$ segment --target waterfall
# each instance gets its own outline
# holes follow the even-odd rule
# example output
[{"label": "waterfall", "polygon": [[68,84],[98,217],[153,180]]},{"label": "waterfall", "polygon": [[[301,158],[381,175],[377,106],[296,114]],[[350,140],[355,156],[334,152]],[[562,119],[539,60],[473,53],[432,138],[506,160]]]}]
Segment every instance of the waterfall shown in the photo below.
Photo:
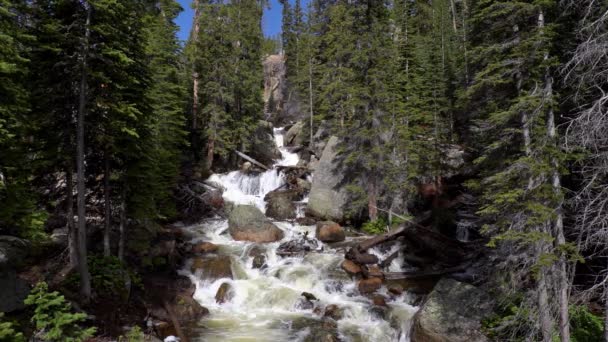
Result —
[{"label": "waterfall", "polygon": [[[302,319],[320,319],[313,309],[299,306],[302,292],[313,293],[323,305],[336,304],[344,311],[344,317],[336,322],[340,338],[344,341],[393,341],[408,342],[411,323],[417,308],[408,304],[410,295],[405,293],[389,303],[389,309],[386,317],[380,317],[372,309],[372,300],[358,293],[356,282],[339,268],[344,258],[344,250],[335,250],[323,244],[323,250],[310,252],[302,256],[282,257],[277,255],[277,249],[281,242],[259,245],[266,252],[266,268],[260,269],[253,268],[253,258],[248,255],[254,243],[233,240],[227,232],[228,224],[225,219],[217,218],[189,228],[196,236],[195,241],[207,241],[220,246],[219,254],[231,256],[234,279],[204,280],[191,273],[189,264],[180,272],[190,277],[197,287],[193,298],[210,310],[210,315],[195,328],[196,341],[305,341],[313,328],[294,330],[295,322]],[[214,175],[208,180],[221,184],[226,190],[223,195],[225,200],[238,204],[252,204],[265,211],[264,195],[286,183],[285,175],[274,169],[257,174],[248,174],[238,171]],[[305,234],[312,238],[315,234],[315,226],[303,226],[287,222],[274,222],[286,233],[282,242],[293,240]],[[283,157],[275,164],[282,166],[296,166],[300,160],[297,154],[289,152],[283,143],[285,130],[279,128],[274,130],[275,141]],[[220,286],[227,281],[232,286],[233,298],[221,304],[216,303],[215,296]],[[297,203],[298,216],[302,216],[307,202],[307,198]],[[398,257],[389,268],[398,272],[403,266]],[[375,254],[384,257],[395,251],[396,246],[388,251],[371,250]],[[388,296],[387,288],[382,288],[379,293]]]}]

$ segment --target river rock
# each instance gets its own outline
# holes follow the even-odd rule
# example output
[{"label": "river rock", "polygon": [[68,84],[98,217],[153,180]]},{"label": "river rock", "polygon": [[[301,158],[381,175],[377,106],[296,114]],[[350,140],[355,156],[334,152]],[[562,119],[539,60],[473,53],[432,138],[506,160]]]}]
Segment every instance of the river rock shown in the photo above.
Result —
[{"label": "river rock", "polygon": [[212,253],[217,252],[219,247],[216,245],[210,242],[202,242],[197,244],[192,247],[192,252],[196,254],[201,254]]},{"label": "river rock", "polygon": [[306,342],[340,342],[337,324],[334,320],[328,319],[322,319],[322,320],[306,317],[296,318],[290,325],[290,328],[295,331],[307,331],[307,334],[299,341]]},{"label": "river rock", "polygon": [[228,278],[233,279],[232,266],[231,260],[229,256],[216,256],[218,257],[206,258],[198,258],[194,259],[191,269],[192,272],[200,276],[200,278],[204,280],[208,280],[212,281],[223,278]]},{"label": "river rock", "polygon": [[376,294],[371,297],[372,301],[375,306],[380,306],[385,307],[387,306],[386,299],[383,295],[377,294]]},{"label": "river rock", "polygon": [[267,194],[264,199],[267,203],[266,204],[266,215],[277,220],[282,221],[294,219],[296,218],[296,207],[293,201],[297,199],[298,195],[295,190],[276,190],[278,191],[273,191]]},{"label": "river rock", "polygon": [[384,274],[378,265],[372,265],[368,267],[367,272],[367,277],[376,277],[381,278],[385,275]]},{"label": "river rock", "polygon": [[25,240],[17,238],[12,236],[0,235],[0,268],[8,267],[13,268],[22,265],[24,260],[28,253],[29,246],[29,242]]},{"label": "river rock", "polygon": [[231,300],[234,296],[233,289],[230,283],[224,282],[226,283],[222,283],[217,292],[216,291],[215,299],[217,303],[222,304],[226,302]]},{"label": "river rock", "polygon": [[347,259],[341,264],[341,268],[347,273],[352,276],[360,274],[362,271],[361,267],[352,261]]},{"label": "river rock", "polygon": [[335,320],[339,320],[343,318],[343,309],[341,309],[338,305],[332,304],[328,305],[325,309],[324,317],[328,317],[333,319]]},{"label": "river rock", "polygon": [[316,224],[316,220],[314,218],[310,217],[299,217],[301,218],[297,218],[296,221],[299,225],[306,226],[311,226]]},{"label": "river rock", "polygon": [[491,314],[493,305],[491,300],[485,292],[473,286],[450,279],[445,278],[439,281],[420,310],[414,317],[413,332],[413,341],[443,342],[484,342],[489,340],[481,331],[481,321],[486,317]]},{"label": "river rock", "polygon": [[381,278],[370,278],[366,279],[361,279],[358,284],[358,289],[360,293],[364,294],[368,293],[372,293],[376,291],[381,287],[383,282]]},{"label": "river rock", "polygon": [[234,240],[243,241],[250,241],[260,243],[274,242],[280,240],[284,237],[283,231],[267,219],[261,211],[254,206],[248,205],[237,205],[231,212],[229,218],[229,230],[230,234]]},{"label": "river rock", "polygon": [[388,292],[396,296],[400,296],[404,291],[403,287],[400,285],[396,284],[388,287]]},{"label": "river rock", "polygon": [[330,221],[325,221],[321,222],[318,222],[316,226],[316,238],[323,242],[340,242],[345,240],[345,233],[342,227],[338,224],[334,222]]},{"label": "river rock", "polygon": [[284,142],[285,146],[302,146],[307,140],[304,132],[305,122],[299,121],[290,128],[286,133],[284,137]]},{"label": "river rock", "polygon": [[310,193],[308,205],[306,210],[308,215],[322,219],[343,222],[346,220],[345,213],[348,204],[352,202],[344,183],[344,171],[339,166],[337,159],[338,154],[337,147],[339,141],[337,137],[332,136],[329,140],[323,151],[319,164],[316,168]]}]

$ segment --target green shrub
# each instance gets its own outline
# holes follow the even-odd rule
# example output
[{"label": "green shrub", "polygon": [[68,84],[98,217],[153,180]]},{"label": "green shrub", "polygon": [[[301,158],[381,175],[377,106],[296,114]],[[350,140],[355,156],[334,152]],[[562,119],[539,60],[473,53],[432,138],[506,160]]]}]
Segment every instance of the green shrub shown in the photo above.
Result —
[{"label": "green shrub", "polygon": [[384,219],[380,218],[374,221],[369,221],[365,223],[362,225],[362,229],[365,233],[374,235],[381,234],[385,233],[387,229],[387,223]]},{"label": "green shrub", "polygon": [[601,341],[603,338],[603,321],[602,317],[592,314],[586,306],[578,306],[572,305],[569,309],[570,316],[571,336],[571,341],[574,342]]},{"label": "green shrub", "polygon": [[145,342],[144,338],[145,338],[144,334],[142,330],[139,326],[134,326],[134,327],[130,329],[128,333],[123,337],[124,336],[119,337],[118,341],[121,342]]},{"label": "green shrub", "polygon": [[84,328],[79,325],[86,320],[86,314],[82,313],[73,313],[70,304],[66,301],[64,297],[57,292],[49,292],[47,283],[42,282],[37,284],[25,301],[26,305],[33,307],[34,313],[32,320],[38,333],[44,340],[51,341],[80,342],[92,337],[95,333],[96,329],[92,327],[88,328]]},{"label": "green shrub", "polygon": [[0,313],[0,342],[25,342],[25,336],[21,333],[16,331],[13,322],[3,322],[4,313]]}]

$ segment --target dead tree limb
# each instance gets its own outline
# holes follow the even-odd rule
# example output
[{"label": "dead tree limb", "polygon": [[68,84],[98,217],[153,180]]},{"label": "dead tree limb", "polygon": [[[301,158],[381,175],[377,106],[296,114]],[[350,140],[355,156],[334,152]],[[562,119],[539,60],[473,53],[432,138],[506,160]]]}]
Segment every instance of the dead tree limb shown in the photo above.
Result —
[{"label": "dead tree limb", "polygon": [[240,157],[263,169],[268,170],[270,170],[270,168],[260,162],[245,154],[237,150],[235,150],[235,153]]}]

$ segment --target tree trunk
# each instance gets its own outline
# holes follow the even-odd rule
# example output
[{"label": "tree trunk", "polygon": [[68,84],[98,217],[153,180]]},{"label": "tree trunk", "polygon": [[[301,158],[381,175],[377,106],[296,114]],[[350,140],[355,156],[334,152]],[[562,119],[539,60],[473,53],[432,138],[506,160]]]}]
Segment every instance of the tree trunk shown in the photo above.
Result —
[{"label": "tree trunk", "polygon": [[[191,140],[192,146],[194,153],[194,160],[198,160],[199,150],[198,142],[199,140],[197,131],[198,129],[199,95],[199,75],[193,68],[192,73],[192,82],[193,86],[192,101],[192,133]],[[194,1],[195,8],[194,17],[194,24],[191,37],[192,42],[194,42],[194,53],[196,54],[197,49],[196,49],[198,37],[200,29],[199,17],[200,15],[200,1]]]},{"label": "tree trunk", "polygon": [[126,232],[126,201],[125,197],[127,193],[123,191],[123,196],[120,208],[120,214],[119,233],[118,256],[119,260],[124,261],[125,242]]},{"label": "tree trunk", "polygon": [[214,138],[210,138],[208,142],[207,154],[206,159],[206,166],[209,171],[210,171],[213,165],[214,157],[215,140]]},{"label": "tree trunk", "polygon": [[[313,147],[314,125],[314,121],[313,98],[313,91],[312,76],[313,78],[312,67],[313,60],[312,56],[309,59],[309,76],[309,104],[310,126],[310,142],[309,146],[310,146],[311,151]],[[312,52],[310,46],[310,41],[308,46],[309,52],[312,55]]]},{"label": "tree trunk", "polygon": [[107,149],[104,153],[104,207],[105,211],[104,216],[104,235],[103,239],[104,249],[104,256],[109,257],[111,254],[110,238],[111,224],[111,213],[110,190],[110,162]]},{"label": "tree trunk", "polygon": [[69,262],[71,267],[76,267],[79,265],[78,250],[78,232],[75,226],[74,218],[73,181],[73,162],[71,158],[68,164],[66,174],[66,212],[68,232],[68,240],[69,258]]},{"label": "tree trunk", "polygon": [[375,179],[374,181],[373,179],[369,181],[368,188],[368,207],[369,217],[370,221],[376,221],[378,217],[377,200],[377,189],[375,183]]},{"label": "tree trunk", "polygon": [[88,2],[84,1],[83,4],[86,10],[85,36],[84,37],[82,55],[80,88],[78,114],[77,137],[77,188],[78,226],[78,246],[79,262],[80,290],[83,302],[89,302],[91,294],[91,283],[87,260],[87,242],[85,202],[85,144],[84,140],[86,100],[87,82],[87,62],[89,50],[90,24],[92,8]]}]

